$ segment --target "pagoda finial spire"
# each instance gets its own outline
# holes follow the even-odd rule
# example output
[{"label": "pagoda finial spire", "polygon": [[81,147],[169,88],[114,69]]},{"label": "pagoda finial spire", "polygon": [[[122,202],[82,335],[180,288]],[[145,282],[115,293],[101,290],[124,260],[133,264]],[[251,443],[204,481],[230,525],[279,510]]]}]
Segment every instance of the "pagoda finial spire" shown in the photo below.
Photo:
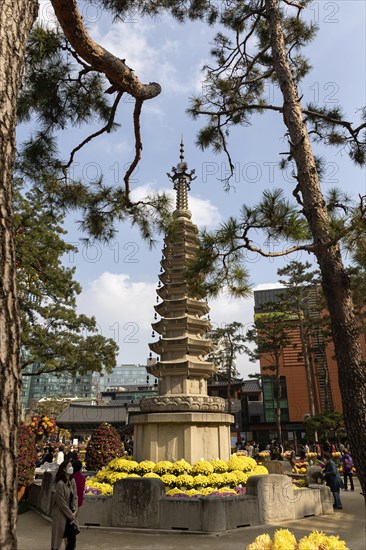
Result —
[{"label": "pagoda finial spire", "polygon": [[176,167],[172,167],[171,173],[167,173],[168,177],[174,183],[174,188],[177,192],[176,203],[176,211],[188,211],[188,195],[187,191],[189,191],[191,182],[196,178],[194,175],[195,171],[194,169],[189,172],[187,163],[184,159],[184,148],[183,135],[180,144],[180,161]]},{"label": "pagoda finial spire", "polygon": [[183,162],[184,160],[184,147],[183,136],[181,137],[180,148],[180,161]]}]

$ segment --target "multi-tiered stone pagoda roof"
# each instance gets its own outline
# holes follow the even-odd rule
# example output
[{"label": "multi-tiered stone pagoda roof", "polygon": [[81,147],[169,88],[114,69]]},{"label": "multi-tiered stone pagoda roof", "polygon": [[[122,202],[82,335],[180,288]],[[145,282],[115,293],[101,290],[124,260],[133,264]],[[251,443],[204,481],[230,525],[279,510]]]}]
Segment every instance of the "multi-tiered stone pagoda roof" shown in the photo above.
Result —
[{"label": "multi-tiered stone pagoda roof", "polygon": [[207,317],[209,310],[207,301],[197,299],[191,295],[185,276],[187,266],[196,256],[199,244],[197,227],[191,220],[192,215],[188,207],[188,191],[194,176],[194,170],[189,171],[184,158],[183,144],[181,142],[180,161],[168,176],[173,183],[177,194],[172,226],[165,238],[157,293],[159,301],[154,310],[160,317],[152,326],[157,339],[149,348],[158,356],[156,362],[148,367],[149,372],[159,378],[159,397],[149,398],[142,403],[142,410],[187,410],[187,406],[194,404],[193,409],[222,411],[225,403],[221,398],[207,397],[207,379],[211,378],[216,369],[206,358],[212,349],[212,343],[207,336],[212,328]]}]

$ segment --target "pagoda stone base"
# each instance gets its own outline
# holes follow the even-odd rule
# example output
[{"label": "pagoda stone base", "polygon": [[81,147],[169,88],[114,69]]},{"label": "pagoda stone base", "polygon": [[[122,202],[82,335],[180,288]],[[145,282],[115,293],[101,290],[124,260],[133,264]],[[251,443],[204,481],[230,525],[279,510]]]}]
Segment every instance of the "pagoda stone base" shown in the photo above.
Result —
[{"label": "pagoda stone base", "polygon": [[170,412],[168,413],[148,413],[132,417],[131,422],[134,426],[134,460],[138,461],[149,460],[156,462],[164,460],[175,461],[183,459],[192,464],[203,458],[210,461],[218,458],[225,461],[229,460],[231,452],[230,433],[230,426],[234,421],[234,416],[222,413],[186,412]]}]

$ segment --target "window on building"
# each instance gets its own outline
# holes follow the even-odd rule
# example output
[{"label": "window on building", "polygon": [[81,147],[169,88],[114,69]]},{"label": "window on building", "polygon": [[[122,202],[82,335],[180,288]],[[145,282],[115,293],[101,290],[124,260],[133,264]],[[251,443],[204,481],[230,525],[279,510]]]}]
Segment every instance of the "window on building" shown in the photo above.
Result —
[{"label": "window on building", "polygon": [[[265,422],[276,422],[277,390],[277,384],[275,380],[271,379],[265,379],[264,377],[262,386],[263,388],[263,395],[265,418]],[[289,422],[289,415],[287,395],[286,377],[280,377],[281,389],[281,398],[280,402],[281,414],[281,421],[285,422]]]},{"label": "window on building", "polygon": [[[280,377],[281,394],[281,398],[283,399],[287,399],[287,393],[286,378],[284,377]],[[273,385],[273,390],[274,398],[277,399],[278,388],[276,382],[274,382]]]}]

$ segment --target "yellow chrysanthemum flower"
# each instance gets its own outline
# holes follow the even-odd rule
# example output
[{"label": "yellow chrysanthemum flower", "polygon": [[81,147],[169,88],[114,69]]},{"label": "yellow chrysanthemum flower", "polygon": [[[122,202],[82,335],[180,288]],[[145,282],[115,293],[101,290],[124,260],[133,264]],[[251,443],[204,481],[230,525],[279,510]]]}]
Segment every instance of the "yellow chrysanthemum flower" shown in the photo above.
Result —
[{"label": "yellow chrysanthemum flower", "polygon": [[228,468],[226,462],[222,460],[218,459],[216,460],[212,460],[211,463],[214,472],[217,473],[222,473],[226,472]]},{"label": "yellow chrysanthemum flower", "polygon": [[222,485],[227,486],[234,486],[238,484],[236,474],[233,472],[226,472],[228,473],[221,474],[222,484]]},{"label": "yellow chrysanthemum flower", "polygon": [[89,478],[86,483],[86,487],[92,488],[100,490],[102,495],[105,496],[114,494],[113,493],[113,489],[112,485],[105,483],[100,483],[94,479],[93,478]]},{"label": "yellow chrysanthemum flower", "polygon": [[175,475],[179,475],[190,472],[192,471],[192,467],[188,462],[183,459],[177,461],[173,463],[170,471]]},{"label": "yellow chrysanthemum flower", "polygon": [[235,495],[237,495],[236,491],[233,489],[225,487],[218,489],[218,492],[221,493],[229,493]]},{"label": "yellow chrysanthemum flower", "polygon": [[173,496],[177,494],[185,493],[186,492],[182,490],[177,488],[178,487],[173,487],[175,488],[169,489],[166,493],[166,495]]},{"label": "yellow chrysanthemum flower", "polygon": [[300,540],[298,546],[298,550],[349,550],[345,542],[339,539],[339,536],[328,536],[322,532],[314,531],[309,535],[305,537]]},{"label": "yellow chrysanthemum flower", "polygon": [[195,463],[192,469],[192,474],[195,475],[200,474],[205,475],[209,475],[209,474],[214,472],[214,469],[211,463],[207,461],[202,460]]},{"label": "yellow chrysanthemum flower", "polygon": [[149,472],[153,472],[155,465],[156,464],[152,461],[146,460],[141,462],[140,462],[137,467],[136,470],[140,475],[143,475]]},{"label": "yellow chrysanthemum flower", "polygon": [[227,461],[228,470],[231,471],[237,470],[244,471],[254,470],[257,464],[255,460],[253,458],[245,456],[240,456],[232,455],[232,456],[228,462]]},{"label": "yellow chrysanthemum flower", "polygon": [[197,475],[193,477],[193,487],[197,488],[198,487],[207,487],[209,484],[210,486],[210,479],[208,476],[204,475]]},{"label": "yellow chrysanthemum flower", "polygon": [[192,476],[188,474],[184,474],[176,477],[175,483],[177,487],[185,487],[192,488],[193,484],[193,476]]},{"label": "yellow chrysanthemum flower", "polygon": [[165,485],[169,487],[173,487],[175,486],[176,478],[177,477],[172,474],[163,474],[160,479]]},{"label": "yellow chrysanthemum flower", "polygon": [[238,484],[245,485],[249,476],[249,473],[246,473],[239,470],[234,470],[236,471],[232,472],[236,477],[236,484]]},{"label": "yellow chrysanthemum flower", "polygon": [[203,496],[206,496],[210,494],[215,491],[216,491],[216,489],[212,487],[206,487],[200,490],[200,494]]},{"label": "yellow chrysanthemum flower", "polygon": [[111,471],[105,476],[104,481],[109,484],[114,485],[118,480],[125,479],[127,478],[129,474],[126,472],[115,472]]},{"label": "yellow chrysanthemum flower", "polygon": [[281,529],[276,531],[274,535],[273,540],[272,550],[295,550],[297,546],[297,542],[294,534],[289,531],[285,529]]},{"label": "yellow chrysanthemum flower", "polygon": [[246,549],[247,550],[271,550],[272,548],[272,541],[269,535],[267,534],[263,534],[258,536],[257,536],[253,543],[249,544]]},{"label": "yellow chrysanthemum flower", "polygon": [[108,465],[109,468],[116,471],[122,472],[126,472],[130,473],[135,472],[138,466],[138,462],[124,458],[116,458],[111,461]]},{"label": "yellow chrysanthemum flower", "polygon": [[157,475],[162,475],[166,474],[171,471],[172,466],[172,462],[168,461],[159,461],[155,466],[153,470],[153,472],[159,474]]}]

